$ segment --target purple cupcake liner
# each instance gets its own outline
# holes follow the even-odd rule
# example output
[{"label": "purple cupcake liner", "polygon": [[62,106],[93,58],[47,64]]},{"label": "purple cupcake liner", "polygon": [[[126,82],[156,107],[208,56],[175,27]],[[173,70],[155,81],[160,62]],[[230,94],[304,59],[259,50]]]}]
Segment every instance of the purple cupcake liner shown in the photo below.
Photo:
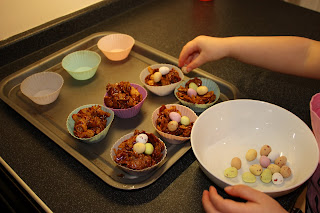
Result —
[{"label": "purple cupcake liner", "polygon": [[[104,104],[104,106],[105,106],[113,111],[116,116],[120,118],[131,118],[137,115],[139,112],[147,96],[147,91],[141,85],[133,83],[130,83],[130,85],[137,89],[140,94],[141,94],[143,98],[141,102],[140,102],[136,105],[130,108],[126,109],[115,109],[108,107]],[[105,96],[109,95],[106,92]]]}]

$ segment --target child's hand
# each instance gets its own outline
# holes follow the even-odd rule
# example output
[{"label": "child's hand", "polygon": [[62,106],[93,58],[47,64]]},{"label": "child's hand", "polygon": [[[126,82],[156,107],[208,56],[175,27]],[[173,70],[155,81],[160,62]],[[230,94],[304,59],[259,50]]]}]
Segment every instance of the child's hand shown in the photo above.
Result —
[{"label": "child's hand", "polygon": [[224,189],[229,195],[247,200],[246,204],[242,202],[237,202],[229,199],[225,199],[221,197],[213,186],[210,186],[209,191],[205,190],[203,193],[202,201],[205,211],[210,213],[221,212],[249,213],[250,212],[254,213],[259,212],[264,212],[268,213],[271,212],[286,212],[278,202],[269,196],[264,193],[245,185],[237,185],[233,186],[229,186]]}]

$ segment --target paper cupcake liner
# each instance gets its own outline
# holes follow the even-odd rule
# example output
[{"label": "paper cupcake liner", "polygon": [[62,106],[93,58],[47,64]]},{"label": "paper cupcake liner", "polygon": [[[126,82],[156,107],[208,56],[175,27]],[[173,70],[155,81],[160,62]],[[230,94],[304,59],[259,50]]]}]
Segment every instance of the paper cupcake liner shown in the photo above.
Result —
[{"label": "paper cupcake liner", "polygon": [[178,72],[181,79],[181,81],[169,85],[161,86],[151,86],[145,83],[145,78],[150,74],[147,67],[141,71],[143,72],[140,73],[140,80],[145,87],[153,93],[159,96],[164,96],[168,95],[173,92],[176,86],[184,79],[184,75],[180,68],[170,64],[156,64],[149,66],[153,69],[159,68],[163,66],[169,67],[170,71],[173,68]]},{"label": "paper cupcake liner", "polygon": [[79,80],[86,80],[92,78],[95,74],[99,65],[101,62],[101,58],[99,54],[93,51],[85,50],[81,50],[69,54],[63,58],[62,62],[62,66],[74,79]]},{"label": "paper cupcake liner", "polygon": [[[153,126],[160,135],[165,141],[171,144],[179,144],[184,143],[184,142],[189,140],[191,138],[189,137],[183,137],[174,135],[167,133],[165,133],[161,131],[156,128],[156,121],[158,118],[158,114],[161,107],[160,105],[153,113],[152,116],[152,122]],[[172,106],[176,106],[177,110],[178,110],[181,112],[182,116],[186,116],[189,117],[190,121],[191,122],[195,122],[198,117],[192,110],[187,107],[177,104],[167,104],[166,107],[169,108]]]},{"label": "paper cupcake liner", "polygon": [[[311,99],[310,104],[310,112],[312,129],[318,144],[319,154],[320,152],[320,93],[316,93]],[[319,158],[319,162],[320,164],[320,160]]]},{"label": "paper cupcake liner", "polygon": [[[140,102],[136,105],[130,108],[126,109],[115,109],[108,107],[105,104],[103,105],[110,109],[111,109],[117,117],[126,119],[127,118],[131,118],[135,116],[139,113],[144,102],[147,96],[147,91],[141,86],[137,84],[131,83],[130,84],[130,85],[137,89],[140,94],[141,94],[143,98],[141,102]],[[107,93],[104,95],[107,96]]]},{"label": "paper cupcake liner", "polygon": [[[108,132],[112,122],[114,118],[114,112],[111,110],[101,105],[97,104],[87,104],[89,105],[84,105],[77,108],[71,112],[68,116],[66,123],[67,129],[71,136],[85,143],[91,144],[99,142],[103,139],[104,139]],[[75,122],[72,118],[73,113],[74,114],[76,114],[82,109],[87,108],[98,105],[99,105],[103,111],[110,113],[110,115],[107,119],[107,121],[105,129],[98,134],[90,138],[80,138],[74,135],[73,130],[74,132],[74,126]]]},{"label": "paper cupcake liner", "polygon": [[218,85],[213,81],[210,79],[206,78],[198,77],[202,81],[202,85],[208,87],[208,91],[214,91],[214,93],[216,96],[215,102],[214,100],[213,102],[206,104],[194,104],[183,100],[179,98],[176,94],[178,92],[178,88],[181,86],[185,87],[185,85],[190,79],[182,82],[178,85],[177,86],[174,91],[174,94],[179,101],[184,105],[192,109],[193,111],[198,112],[202,112],[213,105],[217,102],[220,96],[220,89]]},{"label": "paper cupcake liner", "polygon": [[131,36],[124,34],[111,34],[103,37],[98,41],[97,45],[98,47],[107,58],[113,61],[118,61],[123,60],[128,57],[129,54],[135,42],[135,40]]},{"label": "paper cupcake liner", "polygon": [[112,160],[117,166],[130,175],[139,176],[145,175],[151,172],[156,169],[159,165],[163,163],[165,158],[166,158],[167,153],[167,149],[164,142],[159,138],[160,141],[164,143],[165,148],[162,153],[163,155],[162,160],[156,164],[152,166],[141,170],[137,170],[131,169],[121,165],[117,164],[114,160],[114,158],[115,154],[114,149],[117,149],[120,144],[124,141],[130,138],[134,135],[134,132],[132,132],[125,135],[119,139],[117,141],[113,146],[110,151],[110,155]]},{"label": "paper cupcake liner", "polygon": [[59,95],[64,82],[64,81],[61,75],[57,73],[51,72],[40,72],[42,73],[37,73],[30,76],[23,80],[21,84],[21,92],[35,103],[40,105],[44,105],[49,104],[53,102],[57,99]]}]

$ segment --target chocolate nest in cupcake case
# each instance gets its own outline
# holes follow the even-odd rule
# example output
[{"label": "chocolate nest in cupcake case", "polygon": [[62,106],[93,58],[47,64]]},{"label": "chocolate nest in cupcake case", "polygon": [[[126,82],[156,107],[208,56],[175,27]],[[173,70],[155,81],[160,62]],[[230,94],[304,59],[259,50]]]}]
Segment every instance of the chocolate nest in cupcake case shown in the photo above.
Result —
[{"label": "chocolate nest in cupcake case", "polygon": [[[114,161],[120,165],[124,166],[131,169],[137,170],[141,170],[152,166],[158,163],[162,160],[163,156],[163,153],[162,153],[165,148],[164,143],[158,139],[155,135],[151,133],[147,133],[144,131],[135,130],[134,135],[130,138],[124,141],[119,145],[117,149],[114,149]],[[150,155],[143,153],[139,154],[133,150],[133,147],[136,142],[136,137],[140,134],[145,134],[149,137],[147,142],[152,144],[154,148],[153,153]]]},{"label": "chocolate nest in cupcake case", "polygon": [[78,137],[79,138],[88,138],[93,137],[93,136],[98,134],[106,128],[107,119],[110,115],[110,113],[103,111],[100,106],[96,105],[98,106],[94,106],[87,108],[81,109],[77,114],[73,114],[71,118],[75,121],[74,128],[74,135]]},{"label": "chocolate nest in cupcake case", "polygon": [[131,86],[129,82],[119,82],[121,83],[112,84],[108,83],[106,87],[106,91],[107,91],[106,95],[104,98],[104,102],[107,107],[115,109],[127,109],[132,107],[136,105],[140,102],[141,102],[143,98],[142,96],[137,89],[132,86]]},{"label": "chocolate nest in cupcake case", "polygon": [[200,86],[202,86],[202,80],[196,77],[195,78],[188,81],[185,85],[185,87],[181,86],[178,88],[178,92],[176,93],[177,97],[181,99],[182,100],[195,104],[207,104],[215,101],[216,97],[216,96],[214,93],[214,91],[208,91],[206,94],[202,95],[191,96],[191,98],[188,94],[189,84],[193,82],[194,83],[199,87]]},{"label": "chocolate nest in cupcake case", "polygon": [[168,128],[168,124],[171,120],[169,116],[170,113],[172,112],[176,112],[180,114],[182,116],[179,110],[176,109],[176,106],[171,106],[170,108],[166,108],[165,104],[164,106],[163,104],[159,110],[158,117],[158,118],[156,121],[156,128],[162,132],[174,135],[184,137],[190,137],[191,132],[194,122],[192,122],[188,125],[186,126],[182,124],[179,121],[177,129],[174,131],[170,131]]},{"label": "chocolate nest in cupcake case", "polygon": [[150,74],[145,78],[145,83],[151,86],[163,86],[168,85],[181,81],[181,79],[178,72],[173,68],[166,74],[165,75],[161,75],[161,79],[159,82],[155,82],[154,79],[154,74],[157,72],[159,72],[159,68],[153,69],[150,67],[148,67],[148,70]]}]

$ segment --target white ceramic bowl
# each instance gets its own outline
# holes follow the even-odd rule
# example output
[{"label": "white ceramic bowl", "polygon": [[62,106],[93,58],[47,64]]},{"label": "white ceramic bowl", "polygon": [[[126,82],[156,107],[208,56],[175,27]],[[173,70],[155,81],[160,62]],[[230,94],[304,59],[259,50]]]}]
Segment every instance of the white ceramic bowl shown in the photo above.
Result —
[{"label": "white ceramic bowl", "polygon": [[[276,197],[284,195],[294,190],[310,178],[314,172],[318,164],[319,154],[317,142],[310,128],[300,119],[292,113],[278,106],[261,101],[240,99],[218,103],[201,114],[194,124],[191,135],[191,144],[195,155],[200,164],[201,168],[208,177],[215,183],[222,188],[229,185],[246,184],[271,196]],[[289,178],[285,178],[283,184],[275,186],[272,182],[267,184],[260,181],[260,177],[257,175],[257,182],[248,184],[242,181],[242,173],[249,171],[249,166],[253,164],[257,164],[260,156],[260,148],[265,144],[270,145],[272,149],[287,157],[288,161],[287,165],[291,168],[292,174]],[[232,165],[230,165],[232,157],[239,157],[242,162],[242,167],[238,172],[237,178],[228,178],[224,176],[224,170]],[[250,149],[256,149],[258,153],[257,159],[249,163],[245,158],[245,154]]]},{"label": "white ceramic bowl", "polygon": [[168,67],[171,70],[173,68],[178,72],[181,79],[180,81],[169,85],[161,86],[151,86],[145,83],[145,78],[151,73],[148,71],[148,67],[144,68],[140,74],[140,80],[145,87],[150,91],[155,94],[159,96],[164,96],[168,95],[173,92],[173,91],[178,84],[183,80],[184,76],[183,72],[177,67],[173,65],[169,64],[153,64],[155,65],[150,65],[151,68],[154,69],[164,66]]}]

